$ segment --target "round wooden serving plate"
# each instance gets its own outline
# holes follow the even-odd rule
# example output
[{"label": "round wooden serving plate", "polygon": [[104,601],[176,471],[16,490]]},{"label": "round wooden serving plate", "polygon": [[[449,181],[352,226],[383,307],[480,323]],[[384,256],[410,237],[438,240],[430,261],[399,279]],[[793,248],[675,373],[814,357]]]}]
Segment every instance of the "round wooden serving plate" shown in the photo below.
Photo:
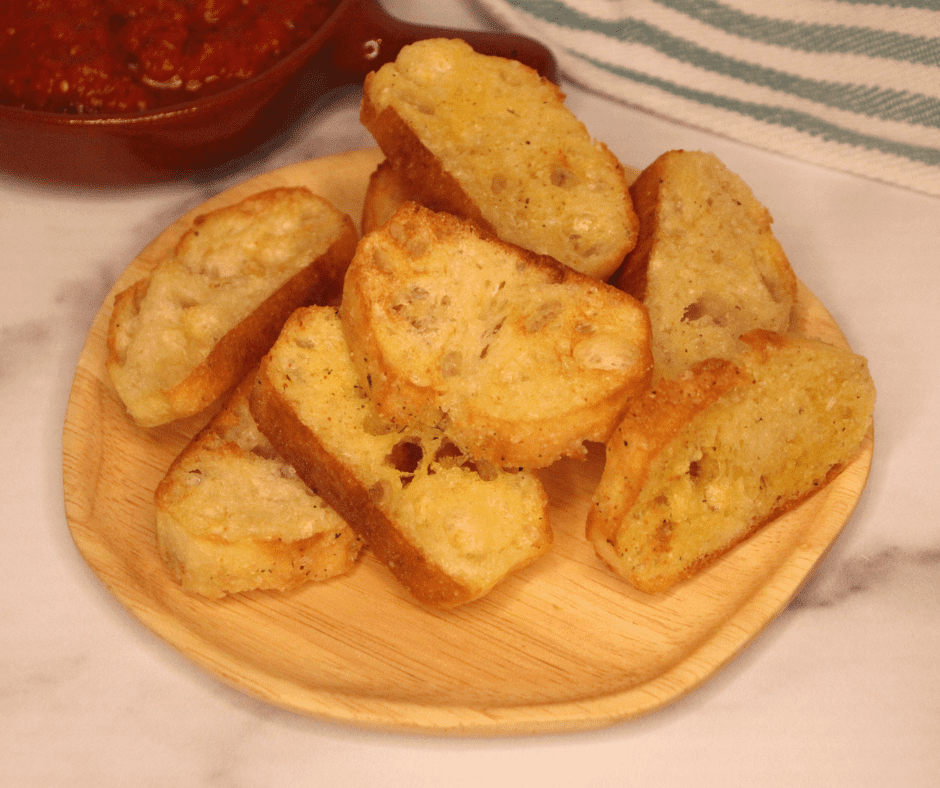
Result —
[{"label": "round wooden serving plate", "polygon": [[[143,624],[231,686],[282,707],[328,719],[384,729],[457,734],[509,734],[598,728],[648,712],[689,693],[738,653],[786,606],[851,516],[867,480],[874,442],[870,431],[858,456],[836,479],[793,512],[773,522],[701,574],[668,593],[652,596],[639,593],[604,567],[583,535],[586,511],[604,459],[597,446],[586,462],[562,461],[544,472],[556,542],[552,552],[496,588],[488,597],[452,612],[429,612],[411,601],[381,564],[369,555],[348,575],[287,594],[254,592],[214,602],[185,594],[169,576],[156,551],[153,524],[153,492],[170,463],[206,418],[195,418],[153,430],[139,429],[129,421],[105,371],[105,339],[113,295],[141,276],[172,245],[194,215],[274,185],[304,184],[359,220],[367,179],[380,157],[373,149],[306,162],[261,176],[225,192],[173,224],[140,254],[118,281],[96,317],[77,365],[64,428],[64,485],[67,522],[80,553],[112,593]],[[796,322],[800,331],[846,346],[846,340],[823,306],[802,286]]]}]

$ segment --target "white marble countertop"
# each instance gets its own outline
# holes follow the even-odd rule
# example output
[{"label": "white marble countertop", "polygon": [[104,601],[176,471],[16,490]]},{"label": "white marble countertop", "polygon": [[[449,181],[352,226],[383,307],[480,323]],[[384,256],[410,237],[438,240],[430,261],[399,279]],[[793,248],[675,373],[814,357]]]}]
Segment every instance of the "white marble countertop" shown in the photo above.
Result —
[{"label": "white marble countertop", "polygon": [[[799,275],[835,316],[856,351],[867,356],[878,388],[875,457],[868,486],[854,516],[803,592],[744,652],[694,693],[648,716],[589,733],[485,739],[452,739],[377,732],[300,716],[243,695],[191,663],[126,613],[84,563],[71,540],[63,511],[61,433],[72,374],[87,329],[111,284],[138,251],[172,219],[232,181],[95,194],[32,186],[0,175],[0,410],[2,414],[0,564],[0,766],[5,784],[21,786],[238,786],[286,784],[597,786],[604,785],[929,786],[940,776],[940,490],[935,467],[940,418],[940,200],[772,155],[649,116],[564,84],[571,108],[624,162],[643,167],[667,148],[711,149],[746,180],[774,215],[776,232]],[[372,145],[358,123],[358,92],[351,89],[319,109],[298,139],[242,177],[299,160]],[[455,0],[394,0],[388,9],[405,19],[484,27]]]}]

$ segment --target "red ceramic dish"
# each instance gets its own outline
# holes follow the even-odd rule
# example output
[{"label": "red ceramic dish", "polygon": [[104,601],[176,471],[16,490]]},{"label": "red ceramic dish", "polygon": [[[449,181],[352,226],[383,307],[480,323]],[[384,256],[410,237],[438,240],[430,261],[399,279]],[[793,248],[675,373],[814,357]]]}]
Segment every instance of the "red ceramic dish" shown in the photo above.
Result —
[{"label": "red ceramic dish", "polygon": [[258,76],[218,94],[154,111],[123,115],[69,115],[0,106],[0,170],[29,180],[62,185],[107,186],[161,182],[227,166],[256,149],[293,121],[318,98],[334,87],[362,81],[365,74],[392,60],[405,44],[431,37],[460,37],[482,53],[510,57],[530,65],[548,78],[555,80],[555,59],[543,45],[523,36],[428,27],[401,22],[385,12],[376,0],[343,0],[310,40]]}]

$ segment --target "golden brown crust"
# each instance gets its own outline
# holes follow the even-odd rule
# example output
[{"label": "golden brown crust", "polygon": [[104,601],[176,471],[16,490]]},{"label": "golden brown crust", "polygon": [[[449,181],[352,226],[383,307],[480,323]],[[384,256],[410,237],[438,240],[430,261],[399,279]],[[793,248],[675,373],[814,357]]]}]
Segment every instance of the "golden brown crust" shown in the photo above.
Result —
[{"label": "golden brown crust", "polygon": [[626,257],[622,266],[611,279],[616,285],[642,302],[646,298],[648,264],[659,232],[658,213],[656,209],[658,204],[658,194],[662,181],[663,160],[660,158],[644,170],[640,174],[630,187],[630,192],[639,227],[636,244]]},{"label": "golden brown crust", "polygon": [[253,590],[291,590],[309,582],[326,580],[353,568],[363,542],[326,504],[308,491],[287,464],[257,430],[248,412],[247,398],[255,378],[251,374],[242,381],[219,411],[176,457],[155,490],[156,532],[158,550],[171,575],[189,592],[212,598]]},{"label": "golden brown crust", "polygon": [[406,46],[395,61],[366,77],[360,119],[379,144],[401,181],[408,198],[431,209],[454,214],[507,241],[552,257],[575,269],[606,281],[636,242],[637,226],[624,169],[606,145],[592,140],[586,129],[564,105],[565,96],[558,87],[515,61],[479,55],[461,41],[435,39]]},{"label": "golden brown crust", "polygon": [[[409,199],[435,211],[443,211],[473,222],[491,234],[496,234],[492,225],[484,219],[480,210],[452,175],[445,170],[441,161],[425,147],[413,130],[401,118],[394,108],[388,107],[378,111],[365,92],[361,110],[362,121],[381,148],[403,191]],[[365,78],[367,85],[372,73]]]},{"label": "golden brown crust", "polygon": [[252,370],[275,341],[285,321],[296,308],[306,305],[331,303],[340,296],[345,269],[353,255],[358,238],[353,229],[330,246],[326,253],[311,265],[301,271],[258,306],[248,317],[223,337],[214,347],[207,358],[184,380],[165,393],[172,410],[177,413],[190,414],[199,412],[214,402]]},{"label": "golden brown crust", "polygon": [[646,388],[651,372],[648,316],[637,302],[620,291],[548,258],[506,244],[458,218],[406,203],[384,227],[363,240],[348,271],[341,313],[354,364],[378,409],[399,425],[415,421],[445,429],[453,440],[472,456],[502,467],[543,468],[562,456],[583,457],[585,441],[606,441],[630,398]]},{"label": "golden brown crust", "polygon": [[748,349],[733,362],[712,359],[698,364],[676,378],[662,381],[632,407],[608,444],[606,465],[588,515],[587,534],[599,557],[641,591],[657,593],[691,577],[783,513],[790,511],[836,476],[857,451],[871,420],[875,391],[864,360],[854,354],[811,339],[758,330],[742,338]]},{"label": "golden brown crust", "polygon": [[172,577],[187,591],[211,599],[219,599],[226,595],[254,591],[292,591],[311,582],[321,582],[349,571],[359,554],[362,542],[352,530],[344,529],[286,543],[278,543],[259,540],[246,540],[236,543],[225,543],[210,539],[191,541],[179,548],[166,535],[159,543],[160,555]]},{"label": "golden brown crust", "polygon": [[[346,417],[337,413],[327,414],[319,406],[304,416],[299,412],[304,406],[294,398],[306,396],[318,374],[300,364],[295,367],[285,354],[279,361],[275,358],[285,344],[297,341],[305,349],[309,341],[311,353],[329,354],[320,357],[331,370],[328,376],[335,381],[348,373],[338,369],[349,364],[348,358],[338,359],[305,329],[305,320],[323,310],[299,310],[290,320],[272,352],[264,360],[250,399],[250,408],[261,430],[306,483],[335,508],[366,542],[371,550],[420,603],[437,608],[448,608],[464,604],[488,592],[504,575],[466,582],[429,557],[426,545],[407,533],[412,524],[394,521],[395,482],[387,482],[388,472],[372,466],[368,472],[380,481],[367,481],[365,472],[324,442],[318,431],[324,429],[324,423],[310,424],[307,418],[341,421]],[[540,512],[539,522],[505,522],[507,533],[519,532],[520,546],[513,548],[517,554],[511,572],[532,561],[552,544],[551,532],[547,527],[547,497],[533,476],[531,492],[539,497],[529,505]],[[363,433],[369,407],[361,394],[350,390],[344,396],[354,403],[350,406],[362,415],[354,426],[341,428],[348,441],[343,447],[350,451],[377,442],[386,447],[379,450],[389,464],[396,444],[404,435],[384,429],[373,435]],[[419,432],[408,438],[426,459],[434,454],[439,441],[425,441]],[[417,471],[410,488],[423,484],[426,478],[442,478],[443,466],[435,464],[431,470]],[[466,522],[460,527],[469,527],[471,540],[478,523]],[[528,517],[532,511],[524,513],[510,512],[509,516]],[[342,338],[342,330],[337,317],[335,332]],[[433,509],[441,501],[428,501]],[[397,480],[398,472],[391,468],[392,477]],[[488,484],[478,479],[478,486]],[[355,379],[350,367],[348,376]]]},{"label": "golden brown crust", "polygon": [[272,385],[264,361],[250,401],[251,411],[262,430],[297,471],[298,475],[342,516],[368,545],[372,553],[381,561],[386,564],[419,601],[430,606],[446,608],[464,603],[471,598],[472,592],[429,563],[424,555],[404,538],[385,514],[373,504],[370,493],[353,473],[327,451],[312,430],[300,420],[289,403]]},{"label": "golden brown crust", "polygon": [[758,327],[778,332],[787,330],[796,295],[797,281],[783,250],[772,234],[770,213],[758,202],[747,185],[712,154],[674,149],[661,155],[641,173],[629,190],[641,225],[637,243],[612,281],[648,306],[653,330],[653,351],[657,375],[673,377],[696,362],[711,357],[731,358],[743,349],[739,336]]},{"label": "golden brown crust", "polygon": [[[172,251],[148,275],[117,295],[108,331],[106,365],[117,391],[133,419],[142,426],[154,426],[197,413],[220,398],[253,368],[273,342],[286,317],[301,304],[338,302],[346,269],[359,237],[352,220],[304,188],[283,187],[253,194],[238,203],[197,216]],[[218,337],[219,326],[230,329]]]},{"label": "golden brown crust", "polygon": [[387,220],[395,213],[400,206],[410,198],[405,189],[403,182],[388,160],[383,160],[370,176],[364,200],[361,227],[362,235],[366,235],[384,225]]},{"label": "golden brown crust", "polygon": [[601,537],[606,540],[612,539],[619,524],[619,517],[633,505],[647,481],[650,467],[655,458],[678,434],[683,427],[742,380],[742,371],[728,360],[711,359],[698,364],[680,379],[660,380],[657,385],[632,401],[619,425],[607,443],[607,464],[618,469],[619,483],[614,492],[606,485],[598,488],[587,521],[588,537],[592,542]]},{"label": "golden brown crust", "polygon": [[151,279],[145,276],[118,293],[115,297],[106,337],[107,364],[112,365],[120,363],[121,352],[120,347],[121,340],[120,336],[125,330],[125,325],[133,320],[139,311],[141,302],[148,291]]}]

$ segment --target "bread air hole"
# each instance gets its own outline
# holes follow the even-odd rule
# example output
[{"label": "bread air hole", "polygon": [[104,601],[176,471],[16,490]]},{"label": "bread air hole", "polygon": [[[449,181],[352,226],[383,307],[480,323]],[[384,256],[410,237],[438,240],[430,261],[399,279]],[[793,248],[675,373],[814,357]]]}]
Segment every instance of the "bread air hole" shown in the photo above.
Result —
[{"label": "bread air hole", "polygon": [[[498,73],[500,78],[509,85],[516,89],[524,83],[525,78],[521,70],[513,66],[513,64],[507,64],[507,68],[500,69]],[[511,108],[509,112],[516,114]]]},{"label": "bread air hole", "polygon": [[[493,481],[499,476],[499,468],[486,461],[473,459],[466,454],[455,444],[448,440],[444,440],[434,455],[434,463],[445,469],[449,468],[460,467],[467,471],[475,473],[484,481]],[[429,469],[429,473],[433,473],[433,466]]]},{"label": "bread air hole", "polygon": [[582,247],[580,240],[574,243],[575,250],[582,258],[592,258],[600,254],[605,249],[601,243],[594,243],[587,247]]},{"label": "bread air hole", "polygon": [[552,185],[562,188],[572,188],[577,185],[578,177],[571,169],[561,166],[557,166],[553,170],[550,176],[550,181]]},{"label": "bread air hole", "polygon": [[761,272],[760,277],[762,283],[775,303],[783,303],[786,299],[787,295],[781,289],[778,282],[772,277]]},{"label": "bread air hole", "polygon": [[652,535],[652,548],[654,552],[668,552],[672,538],[675,523],[669,520],[664,520],[656,529]]},{"label": "bread air hole", "polygon": [[474,472],[484,481],[492,481],[496,480],[499,474],[498,468],[494,465],[484,460],[468,460],[462,466],[468,470]]},{"label": "bread air hole", "polygon": [[440,371],[443,378],[450,378],[458,376],[461,372],[462,366],[462,358],[459,351],[448,351],[442,358],[439,365]]},{"label": "bread air hole", "polygon": [[726,323],[730,306],[722,299],[712,294],[705,293],[685,308],[682,318],[682,322],[693,322],[705,318],[710,318],[715,325],[722,326]]},{"label": "bread air hole", "polygon": [[[372,265],[381,272],[387,274],[394,272],[394,257],[392,253],[380,246],[376,246],[373,250],[372,257]],[[390,233],[394,238],[393,228],[400,227],[397,225],[389,224]]]},{"label": "bread air hole", "polygon": [[460,465],[465,458],[464,454],[457,445],[450,441],[445,439],[441,443],[434,455],[434,462],[444,467],[452,467],[456,465]]},{"label": "bread air hole", "polygon": [[184,311],[191,309],[200,305],[200,300],[196,297],[183,293],[177,294],[177,303],[179,308]]},{"label": "bread air hole", "polygon": [[428,253],[430,247],[428,242],[425,238],[417,236],[413,236],[405,242],[405,250],[409,257],[414,259],[419,258]]},{"label": "bread air hole", "polygon": [[419,466],[424,455],[423,449],[419,443],[408,440],[401,440],[395,444],[385,459],[385,462],[395,468],[402,476],[403,485],[407,484]]},{"label": "bread air hole", "polygon": [[697,450],[696,455],[689,460],[687,472],[689,478],[696,486],[700,488],[714,480],[718,470],[717,464],[714,458]]},{"label": "bread air hole", "polygon": [[479,357],[482,359],[486,357],[492,340],[499,332],[503,326],[505,321],[505,317],[503,317],[491,328],[485,331],[481,336],[481,342],[483,346],[480,352]]},{"label": "bread air hole", "polygon": [[404,102],[410,105],[420,113],[425,115],[432,116],[435,114],[436,110],[434,105],[427,102],[426,98],[415,90],[401,88],[399,91],[399,98]]},{"label": "bread air hole", "polygon": [[538,308],[527,318],[525,326],[526,332],[531,334],[539,332],[556,319],[562,313],[564,308],[561,302],[555,301],[544,303]]},{"label": "bread air hole", "polygon": [[384,418],[377,412],[373,409],[369,408],[366,412],[363,421],[363,428],[366,433],[373,436],[380,436],[388,434],[394,430],[392,423]]},{"label": "bread air hole", "polygon": [[630,369],[637,364],[637,352],[635,347],[622,335],[607,332],[599,334],[589,334],[572,347],[572,358],[579,367],[586,370],[613,371]]},{"label": "bread air hole", "polygon": [[299,348],[305,350],[314,350],[317,346],[316,341],[309,337],[303,336],[294,338],[294,344]]},{"label": "bread air hole", "polygon": [[369,497],[373,504],[379,505],[388,497],[388,486],[386,482],[380,480],[371,485],[368,491]]},{"label": "bread air hole", "polygon": [[407,289],[404,298],[406,301],[413,302],[422,302],[427,300],[431,293],[425,288],[417,284],[411,283]]}]

